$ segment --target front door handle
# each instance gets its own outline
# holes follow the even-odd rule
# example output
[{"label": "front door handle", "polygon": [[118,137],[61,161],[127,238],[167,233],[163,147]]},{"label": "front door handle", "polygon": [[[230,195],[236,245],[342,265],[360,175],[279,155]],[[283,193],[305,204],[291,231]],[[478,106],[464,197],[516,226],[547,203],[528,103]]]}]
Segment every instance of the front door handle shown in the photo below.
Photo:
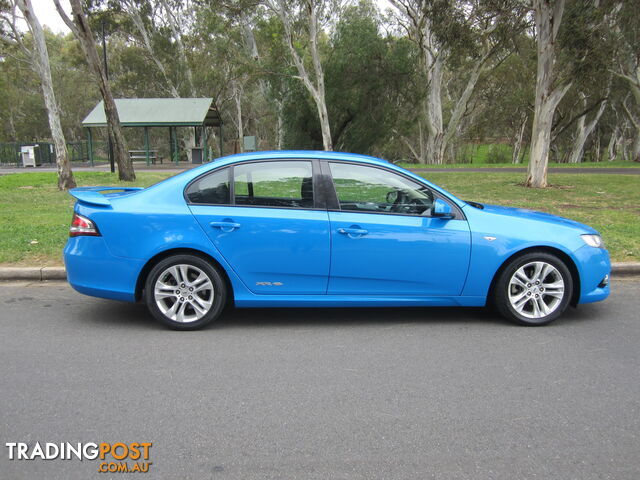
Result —
[{"label": "front door handle", "polygon": [[355,238],[360,236],[365,235],[369,232],[368,231],[355,226],[351,226],[353,227],[345,228],[338,228],[338,233],[346,235],[350,237],[351,238]]},{"label": "front door handle", "polygon": [[236,229],[240,228],[241,224],[234,222],[230,220],[224,220],[226,221],[214,222],[210,222],[210,226],[213,228],[218,228],[222,230],[224,232],[231,232]]}]

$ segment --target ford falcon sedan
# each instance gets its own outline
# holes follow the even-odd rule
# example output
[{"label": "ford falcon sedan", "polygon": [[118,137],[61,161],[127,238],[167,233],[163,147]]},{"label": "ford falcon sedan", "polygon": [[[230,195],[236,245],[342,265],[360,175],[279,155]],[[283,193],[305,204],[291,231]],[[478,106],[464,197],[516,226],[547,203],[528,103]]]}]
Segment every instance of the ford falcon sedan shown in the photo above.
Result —
[{"label": "ford falcon sedan", "polygon": [[439,306],[464,307],[492,306],[506,318],[524,325],[544,325],[556,319],[571,305],[600,301],[609,295],[610,260],[599,233],[587,225],[546,213],[461,200],[440,187],[396,165],[368,156],[333,152],[281,151],[231,155],[179,174],[147,188],[87,187],[70,190],[77,200],[64,255],[69,284],[81,294],[130,302],[144,301],[155,318],[173,329],[186,330],[201,328],[219,317],[228,303],[240,307],[418,307]]}]

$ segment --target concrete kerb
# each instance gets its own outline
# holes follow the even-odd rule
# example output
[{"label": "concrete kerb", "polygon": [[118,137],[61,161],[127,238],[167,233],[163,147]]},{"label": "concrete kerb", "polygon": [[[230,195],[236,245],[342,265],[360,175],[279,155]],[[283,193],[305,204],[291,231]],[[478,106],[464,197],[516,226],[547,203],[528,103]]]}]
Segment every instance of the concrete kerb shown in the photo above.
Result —
[{"label": "concrete kerb", "polygon": [[0,267],[0,280],[5,281],[13,281],[24,280],[35,281],[58,280],[66,280],[66,272],[64,267]]},{"label": "concrete kerb", "polygon": [[[46,266],[44,267],[0,267],[0,281],[17,281],[24,280],[35,281],[62,280],[66,280],[66,272],[64,267],[56,267]],[[640,275],[640,262],[622,262],[612,264],[612,276],[623,276]]]}]

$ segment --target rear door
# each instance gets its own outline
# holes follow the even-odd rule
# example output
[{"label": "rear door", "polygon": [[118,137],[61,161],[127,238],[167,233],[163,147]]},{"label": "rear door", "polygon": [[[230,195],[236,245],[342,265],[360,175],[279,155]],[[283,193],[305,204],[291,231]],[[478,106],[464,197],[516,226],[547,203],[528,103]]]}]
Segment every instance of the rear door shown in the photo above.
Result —
[{"label": "rear door", "polygon": [[318,195],[318,165],[316,160],[297,159],[244,162],[216,171],[198,179],[187,187],[186,194],[192,212],[211,240],[249,289],[258,294],[326,294],[330,256],[330,239],[328,214]]},{"label": "rear door", "polygon": [[380,167],[342,162],[329,162],[324,172],[332,176],[337,202],[329,211],[332,245],[331,265],[328,294],[451,296],[460,295],[467,275],[471,248],[469,227],[461,212],[446,198],[458,215],[453,219],[431,217],[433,200],[442,196],[410,178]]}]

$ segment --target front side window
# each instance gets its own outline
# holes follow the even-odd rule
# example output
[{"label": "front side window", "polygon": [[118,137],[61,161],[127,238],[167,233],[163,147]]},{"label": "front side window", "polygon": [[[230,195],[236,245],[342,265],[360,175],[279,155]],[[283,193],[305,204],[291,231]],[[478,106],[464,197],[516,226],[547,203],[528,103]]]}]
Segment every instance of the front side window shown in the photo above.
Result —
[{"label": "front side window", "polygon": [[341,210],[374,213],[390,213],[410,215],[430,215],[434,199],[433,193],[425,186],[401,176],[383,169],[368,166],[331,162],[330,167],[336,192]]},{"label": "front side window", "polygon": [[190,203],[199,204],[225,205],[230,203],[229,176],[229,171],[227,167],[213,172],[197,180],[187,188],[186,195]]},{"label": "front side window", "polygon": [[234,170],[234,197],[236,205],[259,206],[289,208],[314,208],[313,177],[312,163],[308,161],[270,161],[235,165]]}]

